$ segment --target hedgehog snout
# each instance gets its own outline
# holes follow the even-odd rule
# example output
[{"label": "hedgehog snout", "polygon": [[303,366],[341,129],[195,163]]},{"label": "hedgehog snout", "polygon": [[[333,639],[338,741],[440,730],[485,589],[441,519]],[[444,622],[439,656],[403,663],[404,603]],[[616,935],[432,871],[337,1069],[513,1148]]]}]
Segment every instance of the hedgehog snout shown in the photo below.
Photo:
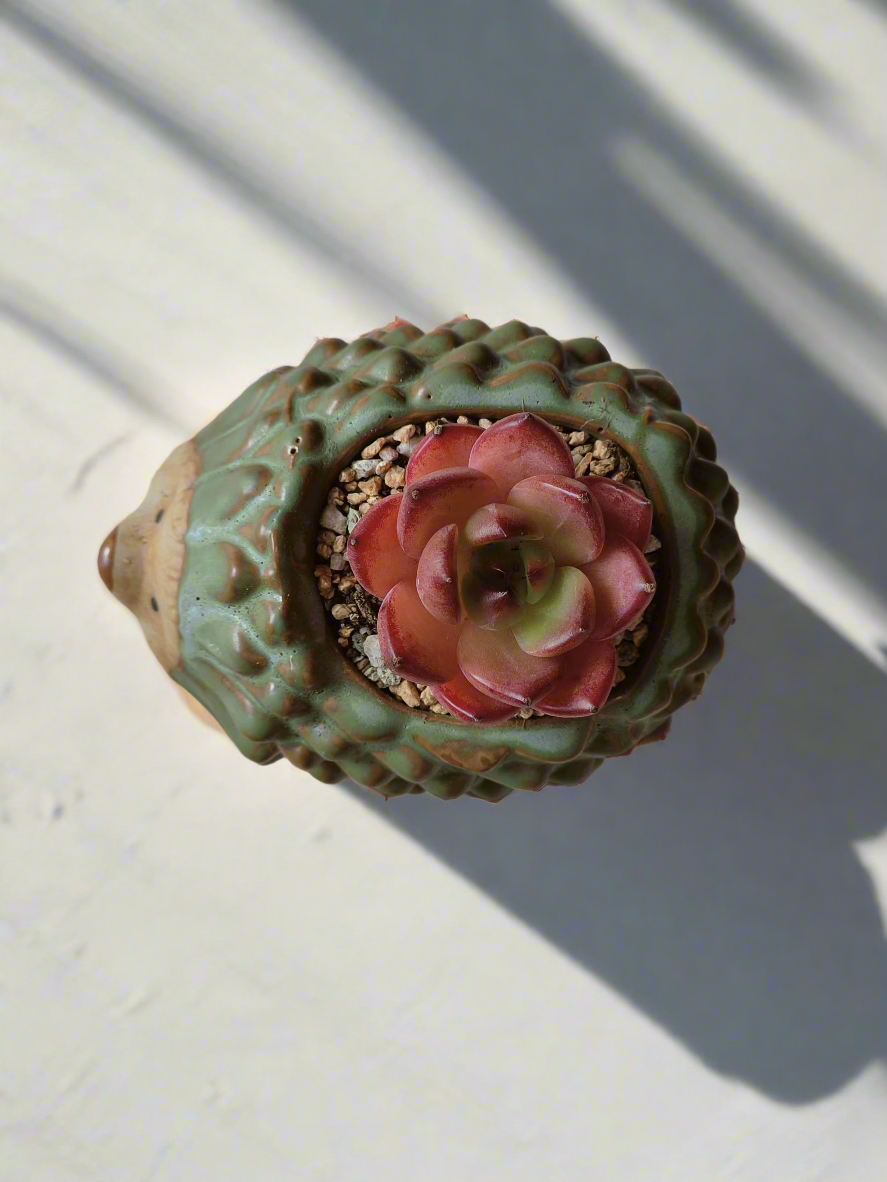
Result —
[{"label": "hedgehog snout", "polygon": [[118,527],[116,525],[108,535],[100,547],[97,560],[99,574],[109,591],[114,592],[113,579],[113,571],[117,540]]}]

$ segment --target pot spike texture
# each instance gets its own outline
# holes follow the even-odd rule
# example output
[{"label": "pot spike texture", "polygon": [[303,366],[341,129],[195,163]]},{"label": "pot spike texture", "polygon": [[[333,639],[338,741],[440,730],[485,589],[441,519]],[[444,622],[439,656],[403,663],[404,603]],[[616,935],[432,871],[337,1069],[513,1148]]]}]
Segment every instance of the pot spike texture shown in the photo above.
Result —
[{"label": "pot spike texture", "polygon": [[[511,792],[582,781],[605,760],[665,735],[673,712],[700,693],[734,617],[733,581],[744,559],[734,522],[738,499],[717,459],[712,434],[683,411],[675,390],[659,372],[622,367],[593,336],[560,341],[517,319],[494,328],[465,315],[426,331],[399,319],[351,341],[319,338],[297,365],[283,365],[257,380],[160,467],[141,506],[108,534],[98,555],[104,585],[137,617],[152,651],[175,682],[207,710],[247,758],[263,764],[284,758],[326,783],[349,777],[386,796],[423,791],[446,800],[467,794],[497,803]],[[447,714],[412,708],[365,679],[338,648],[314,577],[318,530],[347,537],[346,554],[376,626],[382,659],[428,685]],[[356,523],[327,495],[344,468],[403,426],[438,421],[412,454],[402,489],[377,500]],[[632,485],[577,472],[564,434],[575,431],[619,445],[638,479]],[[621,632],[643,613],[650,630],[637,659],[617,685],[616,652]],[[654,573],[643,551],[652,529],[661,544]]]}]

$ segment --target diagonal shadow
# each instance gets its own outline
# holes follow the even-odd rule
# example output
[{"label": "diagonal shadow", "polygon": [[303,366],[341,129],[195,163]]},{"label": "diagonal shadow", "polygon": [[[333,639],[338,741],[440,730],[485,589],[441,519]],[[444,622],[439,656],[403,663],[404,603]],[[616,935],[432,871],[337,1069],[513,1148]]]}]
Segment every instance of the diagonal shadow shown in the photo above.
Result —
[{"label": "diagonal shadow", "polygon": [[[689,240],[673,227],[613,166],[616,145],[640,135],[691,180],[702,177],[723,208],[734,212],[807,280],[864,323],[884,326],[884,310],[814,246],[789,229],[753,193],[720,168],[601,47],[583,38],[558,10],[539,0],[474,5],[458,0],[446,6],[391,2],[381,22],[373,7],[348,0],[273,0],[274,5],[305,19],[385,96],[396,103],[560,265],[569,278],[633,338],[653,365],[670,375],[698,415],[725,441],[752,484],[874,587],[887,581],[887,555],[869,542],[879,531],[878,498],[867,494],[880,488],[885,436],[867,413],[849,401],[834,382]],[[852,462],[833,461],[837,437],[852,441]]]},{"label": "diagonal shadow", "polygon": [[156,398],[156,391],[161,383],[143,372],[142,366],[134,359],[124,358],[109,344],[98,341],[84,324],[75,321],[64,311],[48,306],[20,288],[7,284],[0,276],[0,317],[17,326],[45,346],[106,386],[116,398],[140,410],[157,422],[183,433],[187,426],[168,411]]},{"label": "diagonal shadow", "polygon": [[[887,945],[872,885],[850,843],[887,825],[887,794],[883,786],[887,682],[761,572],[750,566],[743,579],[728,661],[702,699],[680,715],[672,740],[608,765],[585,787],[511,798],[499,808],[446,807],[426,798],[368,802],[637,1004],[713,1067],[788,1102],[805,1103],[831,1093],[887,1049]],[[884,573],[884,555],[873,552],[884,438],[879,429],[726,278],[613,170],[608,155],[615,142],[639,134],[760,234],[803,278],[868,325],[883,324],[883,309],[703,153],[598,46],[584,42],[557,11],[539,3],[431,6],[390,3],[384,20],[350,0],[274,0],[309,21],[487,191],[691,397],[693,409],[716,429],[758,489],[876,585]],[[828,464],[837,433],[852,441],[852,464]]]},{"label": "diagonal shadow", "polygon": [[383,296],[418,321],[438,323],[443,317],[423,298],[355,248],[348,245],[326,230],[319,222],[217,141],[156,99],[61,31],[13,0],[0,0],[0,18],[95,90],[107,101],[131,116],[181,154],[189,165],[199,167],[273,228],[338,267],[364,287]]},{"label": "diagonal shadow", "polygon": [[[415,798],[374,806],[619,990],[715,1068],[792,1103],[807,1102],[833,1091],[884,1050],[887,1034],[887,946],[870,882],[850,844],[887,824],[883,787],[885,690],[884,679],[753,567],[744,574],[729,660],[701,700],[681,714],[670,743],[613,762],[584,787],[515,796],[496,810]],[[689,142],[600,48],[583,42],[558,13],[528,1],[479,7],[388,4],[389,21],[349,0],[286,0],[287,8],[304,13],[499,201],[689,394],[694,408],[726,439],[755,484],[869,577],[877,570],[875,508],[860,493],[879,489],[883,441],[864,414],[844,401],[835,386],[608,165],[608,141],[640,132],[686,172],[712,185],[724,207],[737,210],[805,277],[868,323],[879,323],[880,311],[866,296]],[[239,162],[88,53],[15,5],[1,0],[0,15],[215,178],[279,230],[319,249],[430,322],[436,316],[383,272],[354,258]],[[853,465],[824,465],[834,446],[835,421],[854,447]]]},{"label": "diagonal shadow", "polygon": [[757,72],[769,78],[795,99],[818,105],[821,100],[823,87],[821,81],[788,42],[781,39],[755,16],[733,0],[666,0],[670,5],[683,11],[721,41],[733,52],[741,55],[746,65]]},{"label": "diagonal shadow", "polygon": [[701,698],[678,714],[670,740],[608,763],[587,783],[575,789],[548,788],[540,795],[515,793],[496,808],[467,801],[450,806],[427,797],[405,797],[387,803],[358,788],[355,795],[470,879],[638,1006],[713,1068],[788,1103],[807,1103],[834,1092],[887,1050],[887,944],[871,882],[850,844],[887,826],[887,793],[885,789],[887,680],[750,563],[742,575],[740,610],[725,663]]}]

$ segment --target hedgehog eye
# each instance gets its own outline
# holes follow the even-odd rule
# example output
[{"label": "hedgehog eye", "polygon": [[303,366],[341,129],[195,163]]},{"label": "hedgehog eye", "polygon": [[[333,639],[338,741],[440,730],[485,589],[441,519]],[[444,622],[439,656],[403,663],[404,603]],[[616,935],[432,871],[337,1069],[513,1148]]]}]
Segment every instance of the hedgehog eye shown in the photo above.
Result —
[{"label": "hedgehog eye", "polygon": [[164,513],[164,510],[161,508],[157,513],[155,517],[155,523],[160,523]]},{"label": "hedgehog eye", "polygon": [[159,612],[159,607],[156,598],[152,596],[150,600],[151,607],[155,612]]}]

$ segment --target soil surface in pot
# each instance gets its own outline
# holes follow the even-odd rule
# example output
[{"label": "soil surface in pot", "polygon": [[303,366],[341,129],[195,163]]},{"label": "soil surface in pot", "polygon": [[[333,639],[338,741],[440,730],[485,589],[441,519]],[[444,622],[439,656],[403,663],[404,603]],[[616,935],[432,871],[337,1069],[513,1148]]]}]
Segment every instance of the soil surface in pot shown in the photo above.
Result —
[{"label": "soil surface in pot", "polygon": [[[316,550],[315,579],[339,645],[364,677],[411,708],[446,715],[451,712],[437,702],[429,688],[400,677],[383,664],[375,623],[381,601],[364,591],[353,575],[346,553],[347,535],[373,503],[404,488],[407,462],[424,437],[448,421],[490,427],[492,419],[460,416],[456,419],[438,418],[422,424],[409,424],[370,442],[340,475],[331,488],[321,518]],[[592,431],[566,429],[554,424],[565,438],[573,456],[577,476],[600,475],[644,491],[628,455],[613,441],[596,437]],[[616,639],[618,664],[616,684],[626,679],[626,669],[637,661],[649,633],[649,625],[656,603],[656,595],[644,613]],[[656,523],[644,552],[655,574],[660,541],[655,535]],[[542,716],[534,709],[521,710],[520,718]]]}]

